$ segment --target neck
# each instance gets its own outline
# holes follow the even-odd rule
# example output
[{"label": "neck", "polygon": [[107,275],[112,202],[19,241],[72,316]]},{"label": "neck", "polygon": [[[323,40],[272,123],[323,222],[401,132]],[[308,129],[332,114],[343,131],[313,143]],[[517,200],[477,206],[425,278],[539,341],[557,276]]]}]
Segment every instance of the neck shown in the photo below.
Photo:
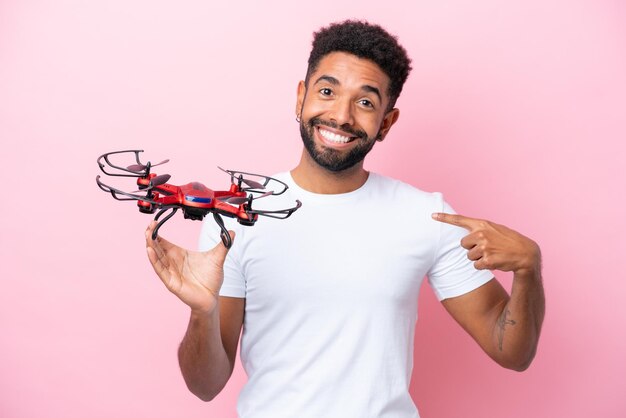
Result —
[{"label": "neck", "polygon": [[292,178],[298,186],[312,193],[325,194],[338,194],[351,192],[361,187],[367,181],[369,174],[363,167],[363,161],[348,169],[338,172],[334,172],[326,169],[317,164],[310,156],[306,149],[303,149],[301,160],[297,167],[291,171]]}]

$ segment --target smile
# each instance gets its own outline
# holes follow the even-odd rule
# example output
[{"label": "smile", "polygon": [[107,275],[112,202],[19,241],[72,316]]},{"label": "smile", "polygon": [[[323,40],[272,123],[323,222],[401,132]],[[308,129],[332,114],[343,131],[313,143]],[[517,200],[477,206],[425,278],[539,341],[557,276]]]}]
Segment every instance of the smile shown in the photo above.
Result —
[{"label": "smile", "polygon": [[320,135],[326,140],[331,143],[336,144],[345,144],[351,141],[357,137],[351,136],[347,136],[339,134],[335,132],[330,131],[319,126],[317,129]]}]

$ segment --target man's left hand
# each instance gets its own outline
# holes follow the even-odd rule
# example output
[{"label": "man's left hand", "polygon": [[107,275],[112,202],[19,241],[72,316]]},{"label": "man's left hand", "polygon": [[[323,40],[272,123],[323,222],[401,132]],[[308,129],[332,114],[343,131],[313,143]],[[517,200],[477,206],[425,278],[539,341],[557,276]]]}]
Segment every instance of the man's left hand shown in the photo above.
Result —
[{"label": "man's left hand", "polygon": [[539,247],[534,241],[515,231],[505,226],[481,219],[477,219],[455,214],[435,213],[431,216],[437,221],[461,227],[469,231],[468,235],[461,240],[461,246],[468,250],[468,258],[473,261],[476,269],[481,269],[508,271],[523,275],[538,273],[540,269],[541,255]]}]

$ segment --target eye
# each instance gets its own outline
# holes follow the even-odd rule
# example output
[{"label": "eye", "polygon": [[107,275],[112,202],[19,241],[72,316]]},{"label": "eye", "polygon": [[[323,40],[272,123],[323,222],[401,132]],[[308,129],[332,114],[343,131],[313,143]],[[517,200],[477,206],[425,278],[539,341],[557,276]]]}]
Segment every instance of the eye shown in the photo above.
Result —
[{"label": "eye", "polygon": [[364,106],[369,108],[373,108],[374,106],[374,105],[370,100],[366,99],[362,99],[357,102]]},{"label": "eye", "polygon": [[331,96],[332,94],[332,90],[329,88],[323,88],[319,90],[319,93],[324,96]]}]

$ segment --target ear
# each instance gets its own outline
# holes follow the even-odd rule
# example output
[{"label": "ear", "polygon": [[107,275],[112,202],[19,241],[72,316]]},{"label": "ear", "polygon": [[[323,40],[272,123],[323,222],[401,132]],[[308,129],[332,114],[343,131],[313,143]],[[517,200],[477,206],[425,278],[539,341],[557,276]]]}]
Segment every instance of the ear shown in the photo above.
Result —
[{"label": "ear", "polygon": [[376,140],[382,142],[393,125],[395,124],[399,117],[400,112],[398,108],[394,108],[385,115],[380,128],[378,136]]},{"label": "ear", "polygon": [[301,80],[298,84],[297,91],[297,97],[296,110],[295,108],[296,113],[296,117],[301,116],[302,107],[306,93],[306,89],[305,82]]}]

